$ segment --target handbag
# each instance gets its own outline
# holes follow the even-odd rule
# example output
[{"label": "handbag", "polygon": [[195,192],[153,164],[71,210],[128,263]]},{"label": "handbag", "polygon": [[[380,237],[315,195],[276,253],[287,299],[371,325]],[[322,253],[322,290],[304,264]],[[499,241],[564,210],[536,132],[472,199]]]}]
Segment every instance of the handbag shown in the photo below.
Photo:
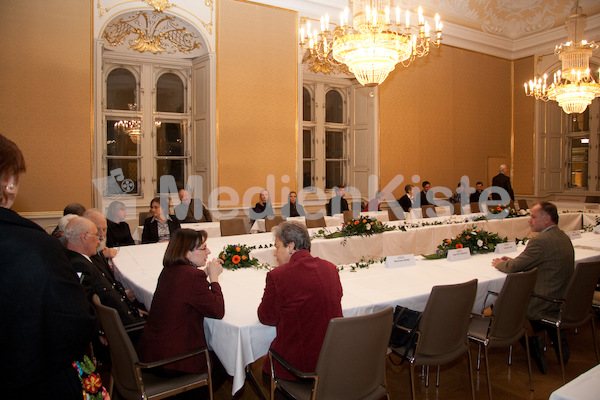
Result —
[{"label": "handbag", "polygon": [[389,345],[396,347],[405,347],[402,363],[405,360],[410,351],[416,347],[417,337],[418,339],[417,332],[421,317],[421,312],[413,310],[400,306],[396,306],[394,313],[394,322]]}]

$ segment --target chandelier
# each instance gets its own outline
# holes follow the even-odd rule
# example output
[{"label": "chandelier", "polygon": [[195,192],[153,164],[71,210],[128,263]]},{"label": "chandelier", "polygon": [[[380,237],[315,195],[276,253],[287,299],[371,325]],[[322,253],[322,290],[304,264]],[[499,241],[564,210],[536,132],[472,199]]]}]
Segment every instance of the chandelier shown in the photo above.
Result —
[{"label": "chandelier", "polygon": [[554,75],[553,83],[548,86],[546,73],[541,77],[537,76],[524,85],[526,95],[545,101],[552,100],[557,102],[567,114],[584,112],[588,106],[596,97],[600,96],[600,84],[596,82],[590,72],[589,61],[593,52],[598,46],[595,42],[588,42],[586,40],[576,41],[582,37],[585,24],[585,15],[581,14],[581,8],[577,5],[572,9],[573,14],[568,18],[566,23],[569,41],[564,44],[557,45],[554,52],[562,62],[562,71],[558,70]]},{"label": "chandelier", "polygon": [[340,15],[340,25],[330,32],[329,17],[321,18],[321,32],[311,31],[310,20],[300,30],[300,45],[308,50],[311,57],[319,63],[331,62],[332,59],[347,66],[363,86],[375,86],[382,83],[400,61],[407,68],[412,61],[429,53],[430,44],[440,47],[442,24],[437,13],[435,17],[435,31],[433,41],[430,35],[430,27],[423,17],[422,7],[418,7],[418,26],[410,26],[411,13],[406,9],[404,26],[401,21],[402,10],[397,6],[394,25],[390,19],[390,0],[353,0],[353,23],[349,26],[348,7]]},{"label": "chandelier", "polygon": [[[114,123],[114,127],[120,132],[127,134],[132,142],[136,144],[139,144],[141,140],[141,120],[121,120]],[[162,121],[155,121],[154,123],[157,128],[162,125]]]}]

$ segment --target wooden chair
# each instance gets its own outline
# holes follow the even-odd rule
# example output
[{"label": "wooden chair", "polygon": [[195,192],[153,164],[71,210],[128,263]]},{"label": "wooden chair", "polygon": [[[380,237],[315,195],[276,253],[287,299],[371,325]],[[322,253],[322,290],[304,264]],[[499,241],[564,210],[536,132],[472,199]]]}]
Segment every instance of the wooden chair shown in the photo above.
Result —
[{"label": "wooden chair", "polygon": [[597,362],[600,363],[600,357],[598,350],[593,312],[593,298],[597,283],[600,278],[600,261],[594,262],[582,262],[577,265],[565,292],[563,299],[552,299],[535,293],[532,295],[547,301],[560,304],[560,310],[558,315],[546,316],[541,319],[541,322],[556,329],[558,341],[559,355],[559,361],[561,368],[563,383],[566,383],[561,338],[561,331],[568,329],[575,329],[589,322],[591,323],[594,344]]},{"label": "wooden chair", "polygon": [[316,219],[312,219],[306,218],[306,227],[309,228],[314,228],[325,227],[326,225],[325,219],[324,216],[320,216],[322,217]]},{"label": "wooden chair", "polygon": [[462,213],[462,207],[461,203],[454,203],[453,206],[452,214],[455,215],[461,215]]},{"label": "wooden chair", "polygon": [[265,220],[265,231],[267,232],[271,232],[272,228],[278,225],[284,221],[284,218],[280,216],[274,216],[272,217],[266,217]]},{"label": "wooden chair", "polygon": [[[122,324],[120,317],[115,309],[102,305],[98,296],[94,294],[92,300],[102,327],[108,340],[112,364],[111,372],[114,383],[120,396],[126,400],[143,399],[161,399],[203,386],[208,386],[209,398],[213,399],[210,355],[206,347],[197,349],[188,353],[149,363],[140,362],[134,347]],[[208,372],[203,374],[185,374],[181,376],[170,378],[161,378],[145,370],[197,355],[201,353],[205,354]]]},{"label": "wooden chair", "polygon": [[[379,399],[386,398],[385,375],[387,346],[391,333],[393,321],[393,309],[389,307],[376,313],[352,317],[333,318],[329,323],[317,363],[315,371],[299,371],[273,350],[269,350],[269,360],[271,364],[271,400],[275,400],[275,392],[277,388],[298,400],[337,399]],[[275,375],[273,365],[274,358],[289,371],[302,379],[297,381],[279,380]]]},{"label": "wooden chair", "polygon": [[220,225],[221,236],[230,236],[247,234],[248,231],[245,218],[241,217],[230,219],[223,219],[219,221]]},{"label": "wooden chair", "polygon": [[405,218],[403,209],[401,207],[397,207],[395,208],[391,208],[387,210],[388,212],[389,221],[404,220]]},{"label": "wooden chair", "polygon": [[518,205],[520,210],[525,210],[529,209],[528,202],[527,204],[527,200],[523,199],[519,199],[517,202]]},{"label": "wooden chair", "polygon": [[[475,279],[464,283],[451,285],[434,286],[421,317],[421,321],[417,333],[418,337],[416,348],[410,350],[405,354],[405,347],[390,346],[390,350],[396,355],[410,361],[410,379],[412,399],[415,400],[415,385],[414,378],[416,365],[437,365],[450,363],[467,352],[471,397],[474,400],[474,388],[472,374],[470,348],[467,333],[473,305],[477,289],[477,280]],[[439,385],[439,366],[437,378],[436,385]],[[428,377],[425,384],[428,385]]]},{"label": "wooden chair", "polygon": [[422,218],[430,218],[429,213],[434,214],[433,217],[436,217],[437,215],[435,212],[435,205],[426,205],[421,208],[422,210]]},{"label": "wooden chair", "polygon": [[[492,400],[491,378],[489,367],[488,348],[507,347],[511,346],[524,336],[525,338],[530,387],[533,392],[532,373],[528,337],[525,327],[527,310],[529,302],[537,277],[537,267],[530,271],[508,274],[500,293],[489,291],[484,302],[484,308],[489,295],[494,295],[498,297],[494,303],[491,315],[473,314],[468,329],[468,336],[470,340],[478,344],[477,370],[480,366],[481,346],[484,346],[484,358],[488,387],[489,399]],[[511,364],[512,357],[509,357],[509,364]]]},{"label": "wooden chair", "polygon": [[470,208],[472,213],[479,213],[480,211],[479,203],[477,202],[474,202],[470,203]]},{"label": "wooden chair", "polygon": [[586,196],[585,201],[585,203],[600,203],[600,196]]},{"label": "wooden chair", "polygon": [[139,221],[138,221],[140,226],[143,226],[147,218],[152,216],[152,214],[148,211],[144,212],[140,212],[139,215]]}]

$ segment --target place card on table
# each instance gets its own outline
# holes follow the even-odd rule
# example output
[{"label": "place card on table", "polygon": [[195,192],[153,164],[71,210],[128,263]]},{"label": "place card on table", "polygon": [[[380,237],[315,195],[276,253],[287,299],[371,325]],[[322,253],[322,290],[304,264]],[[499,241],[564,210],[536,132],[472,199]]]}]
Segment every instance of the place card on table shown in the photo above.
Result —
[{"label": "place card on table", "polygon": [[415,255],[411,254],[403,254],[405,255],[387,256],[385,266],[387,268],[395,268],[408,266],[412,266],[416,265]]},{"label": "place card on table", "polygon": [[503,254],[507,253],[516,252],[517,251],[517,247],[515,242],[513,241],[511,242],[501,243],[497,244],[494,252],[498,254]]},{"label": "place card on table", "polygon": [[468,259],[471,257],[470,248],[466,247],[467,248],[458,249],[454,249],[448,250],[447,259],[447,260],[451,262],[456,261]]},{"label": "place card on table", "polygon": [[580,230],[572,230],[574,231],[570,231],[566,232],[570,239],[572,240],[576,239],[580,239],[581,238],[581,234]]}]

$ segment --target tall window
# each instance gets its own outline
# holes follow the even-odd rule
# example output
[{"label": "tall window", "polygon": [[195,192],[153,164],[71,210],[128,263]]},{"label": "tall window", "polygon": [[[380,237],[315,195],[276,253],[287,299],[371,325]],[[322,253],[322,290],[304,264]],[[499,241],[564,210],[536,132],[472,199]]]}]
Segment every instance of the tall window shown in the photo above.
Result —
[{"label": "tall window", "polygon": [[600,156],[599,149],[600,129],[598,125],[598,120],[590,117],[590,115],[597,115],[600,108],[600,102],[596,99],[582,114],[576,114],[566,115],[568,123],[567,134],[565,138],[566,160],[566,180],[568,189],[596,191],[600,189],[598,178],[600,175]]},{"label": "tall window", "polygon": [[125,65],[121,62],[117,64],[107,59],[104,64],[105,78],[105,95],[103,111],[104,122],[103,126],[106,142],[103,157],[104,176],[114,177],[113,185],[107,189],[109,195],[122,194],[134,195],[148,199],[159,193],[160,177],[164,175],[173,176],[178,187],[184,187],[190,169],[189,129],[190,111],[189,102],[189,69],[181,66],[171,68],[150,63],[141,63]]},{"label": "tall window", "polygon": [[303,125],[302,149],[303,159],[302,167],[303,187],[314,186],[324,190],[331,189],[336,186],[346,186],[348,181],[349,125],[349,114],[348,110],[349,86],[336,86],[320,82],[306,82],[303,88],[303,113],[302,117]]}]

